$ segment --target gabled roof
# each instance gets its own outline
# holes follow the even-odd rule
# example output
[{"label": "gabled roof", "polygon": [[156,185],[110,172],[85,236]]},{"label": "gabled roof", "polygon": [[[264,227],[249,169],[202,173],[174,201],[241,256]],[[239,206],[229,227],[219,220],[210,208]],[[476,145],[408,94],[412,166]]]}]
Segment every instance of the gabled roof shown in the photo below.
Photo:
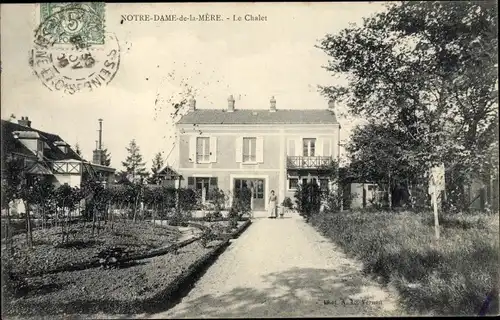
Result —
[{"label": "gabled roof", "polygon": [[179,173],[175,171],[172,167],[167,164],[162,168],[159,170],[157,174],[160,176],[169,176],[178,177],[179,175]]},{"label": "gabled roof", "polygon": [[227,112],[227,110],[205,109],[196,109],[183,116],[178,122],[178,124],[338,124],[335,114],[331,111],[327,109],[305,110],[288,110],[278,109],[274,112],[271,112],[267,109],[236,109],[232,112]]},{"label": "gabled roof", "polygon": [[42,131],[5,120],[1,120],[1,125],[2,133],[1,131],[2,149],[2,158],[9,154],[14,153],[28,157],[36,157],[36,155],[22,144],[18,139],[14,138],[14,132],[23,132],[21,136],[35,137],[38,136],[45,142],[48,147],[44,149],[44,157],[49,160],[70,160],[68,159],[83,160],[72,148],[68,146],[66,154],[55,145],[55,142],[64,141],[60,136]]}]

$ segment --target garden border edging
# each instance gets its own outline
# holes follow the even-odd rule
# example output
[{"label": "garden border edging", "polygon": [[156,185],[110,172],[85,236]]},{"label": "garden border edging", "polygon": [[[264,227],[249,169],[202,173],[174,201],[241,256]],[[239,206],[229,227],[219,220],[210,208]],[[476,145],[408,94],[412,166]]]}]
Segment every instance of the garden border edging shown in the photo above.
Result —
[{"label": "garden border edging", "polygon": [[[106,313],[123,314],[146,313],[152,313],[164,311],[168,307],[175,304],[182,297],[194,286],[199,279],[198,278],[217,258],[231,244],[230,240],[236,238],[244,232],[253,221],[247,220],[231,235],[225,238],[208,252],[202,256],[174,278],[164,289],[158,292],[153,296],[144,300],[138,299],[134,301],[108,301],[103,306],[100,301],[93,301],[86,303],[80,305],[79,313]],[[165,248],[156,249],[152,252],[142,254],[129,258],[131,260],[143,259],[167,253],[172,250],[180,248],[192,243],[200,239],[198,236],[171,245]],[[63,309],[68,308],[67,304]]]},{"label": "garden border edging", "polygon": [[[127,262],[135,260],[139,260],[153,257],[169,253],[170,252],[179,249],[196,241],[200,240],[201,236],[194,236],[194,237],[178,242],[172,244],[168,246],[159,248],[153,249],[145,253],[137,253],[133,255],[122,260],[123,262]],[[61,267],[46,271],[36,272],[37,273],[22,275],[28,277],[34,277],[49,274],[53,274],[63,272],[67,272],[76,271],[99,267],[100,266],[99,259],[93,259],[95,260],[72,264],[66,265]]]},{"label": "garden border edging", "polygon": [[232,234],[232,238],[235,239],[239,237],[252,223],[252,221],[251,220],[247,220]]},{"label": "garden border edging", "polygon": [[[126,305],[120,312],[129,314],[138,312],[145,313],[154,313],[160,311],[157,305],[163,305],[163,309],[165,309],[165,305],[173,304],[173,297],[177,298],[181,297],[174,297],[181,292],[187,292],[194,286],[198,279],[196,279],[197,275],[206,267],[210,266],[221,253],[231,244],[230,240],[238,237],[250,226],[252,222],[251,220],[247,220],[233,233],[229,237],[225,237],[220,244],[193,263],[183,272],[178,275],[165,289],[159,292],[154,296],[146,300],[139,301],[135,301]],[[197,227],[201,226],[196,223],[190,223],[188,224]]]},{"label": "garden border edging", "polygon": [[149,299],[141,301],[134,302],[131,307],[133,311],[137,311],[149,313],[156,312],[158,311],[158,305],[172,304],[172,298],[181,292],[186,291],[192,287],[197,282],[194,279],[204,268],[208,266],[231,244],[228,238],[226,239],[192,264],[183,272],[176,277],[166,288]]}]

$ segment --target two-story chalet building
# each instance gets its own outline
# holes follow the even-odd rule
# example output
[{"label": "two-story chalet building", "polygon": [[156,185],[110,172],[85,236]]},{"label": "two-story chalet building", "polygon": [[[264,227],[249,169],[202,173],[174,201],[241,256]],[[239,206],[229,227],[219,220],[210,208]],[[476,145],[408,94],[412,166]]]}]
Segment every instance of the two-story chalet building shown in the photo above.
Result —
[{"label": "two-story chalet building", "polygon": [[210,190],[216,187],[231,194],[242,188],[251,188],[253,196],[252,206],[255,211],[267,210],[270,191],[274,190],[280,203],[286,197],[293,199],[294,193],[299,183],[306,179],[314,179],[324,189],[328,189],[329,181],[325,168],[334,160],[338,161],[339,153],[339,140],[340,126],[334,113],[334,102],[328,102],[328,108],[312,110],[283,110],[276,107],[276,100],[271,97],[269,109],[248,110],[236,109],[234,97],[229,96],[227,110],[197,109],[195,99],[189,100],[189,112],[177,122],[177,172],[183,176],[181,187],[194,188],[202,193],[204,200],[210,197]]},{"label": "two-story chalet building", "polygon": [[85,160],[70,147],[59,135],[41,131],[36,129],[31,126],[31,122],[27,117],[23,117],[16,123],[1,119],[2,139],[2,163],[11,157],[23,160],[27,180],[35,176],[47,176],[56,187],[63,184],[67,184],[72,187],[80,187],[85,174],[99,179],[102,181],[110,182],[114,174],[115,169],[96,163],[91,163]]}]

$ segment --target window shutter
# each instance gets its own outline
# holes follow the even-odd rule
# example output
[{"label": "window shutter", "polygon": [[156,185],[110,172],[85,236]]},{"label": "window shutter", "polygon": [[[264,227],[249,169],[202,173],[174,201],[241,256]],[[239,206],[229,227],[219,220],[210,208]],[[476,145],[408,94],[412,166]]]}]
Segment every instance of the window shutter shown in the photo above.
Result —
[{"label": "window shutter", "polygon": [[288,156],[293,156],[297,155],[295,153],[295,146],[296,142],[292,139],[289,139],[288,142]]},{"label": "window shutter", "polygon": [[195,161],[196,163],[196,136],[191,136],[189,142],[189,161],[194,163]]},{"label": "window shutter", "polygon": [[188,188],[190,189],[194,189],[195,181],[194,182],[194,177],[188,177]]},{"label": "window shutter", "polygon": [[263,137],[258,137],[256,140],[257,145],[256,146],[256,160],[258,163],[262,163],[264,162],[263,157],[264,159]]},{"label": "window shutter", "polygon": [[210,183],[210,188],[214,189],[217,188],[218,188],[218,181],[217,177],[211,177],[210,180],[209,185]]},{"label": "window shutter", "polygon": [[323,142],[323,155],[326,156],[331,156],[330,145],[330,139],[324,139]]},{"label": "window shutter", "polygon": [[314,147],[316,148],[315,153],[316,156],[323,156],[323,143],[324,139],[322,138],[317,138],[315,142],[316,146]]},{"label": "window shutter", "polygon": [[241,137],[237,137],[235,143],[236,147],[235,148],[235,156],[236,162],[242,162],[242,152],[243,138]]},{"label": "window shutter", "polygon": [[297,156],[303,156],[303,141],[302,137],[300,137],[295,140],[296,144],[295,150],[296,150],[295,152]]},{"label": "window shutter", "polygon": [[210,137],[210,162],[217,162],[217,137]]}]

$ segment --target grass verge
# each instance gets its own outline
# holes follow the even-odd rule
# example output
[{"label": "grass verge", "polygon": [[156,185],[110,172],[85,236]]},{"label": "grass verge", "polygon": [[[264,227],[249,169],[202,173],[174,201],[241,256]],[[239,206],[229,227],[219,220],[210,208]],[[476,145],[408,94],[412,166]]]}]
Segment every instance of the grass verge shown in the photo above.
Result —
[{"label": "grass verge", "polygon": [[482,312],[489,314],[498,314],[499,258],[499,238],[498,215],[468,215],[462,214],[441,216],[441,238],[437,243],[434,239],[433,217],[432,213],[390,212],[369,213],[365,212],[345,212],[341,213],[323,213],[311,217],[310,223],[338,244],[349,254],[361,260],[364,265],[364,271],[378,276],[386,284],[390,284],[399,290],[402,303],[410,313],[443,315],[477,315]]}]

